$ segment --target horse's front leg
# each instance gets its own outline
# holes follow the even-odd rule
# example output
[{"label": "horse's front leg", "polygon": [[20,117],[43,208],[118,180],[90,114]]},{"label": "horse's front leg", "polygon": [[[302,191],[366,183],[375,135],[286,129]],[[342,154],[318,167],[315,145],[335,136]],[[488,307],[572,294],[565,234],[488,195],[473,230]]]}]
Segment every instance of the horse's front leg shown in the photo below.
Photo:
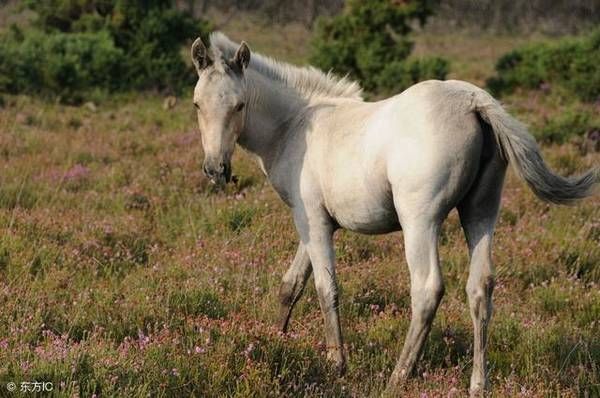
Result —
[{"label": "horse's front leg", "polygon": [[338,292],[335,271],[335,259],[333,245],[333,228],[328,215],[316,211],[308,215],[304,213],[295,215],[296,225],[311,260],[314,277],[315,285],[324,319],[328,359],[333,360],[340,374],[344,373],[346,369],[345,357],[339,319],[338,298]]},{"label": "horse's front leg", "polygon": [[303,244],[299,243],[293,262],[283,277],[279,291],[280,305],[280,327],[283,333],[286,333],[293,308],[302,295],[304,288],[312,270],[310,258],[308,252]]}]

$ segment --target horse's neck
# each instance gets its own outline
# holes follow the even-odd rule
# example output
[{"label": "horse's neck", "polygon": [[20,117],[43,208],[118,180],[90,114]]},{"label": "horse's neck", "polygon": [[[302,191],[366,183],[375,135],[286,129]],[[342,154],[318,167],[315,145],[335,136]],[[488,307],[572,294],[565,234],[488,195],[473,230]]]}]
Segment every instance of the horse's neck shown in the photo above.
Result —
[{"label": "horse's neck", "polygon": [[293,126],[292,121],[300,115],[306,107],[306,102],[278,83],[271,82],[261,75],[249,69],[247,76],[247,81],[249,96],[248,101],[247,118],[244,130],[240,136],[238,143],[245,149],[256,156],[263,171],[268,174],[270,167],[285,143],[288,130]]}]

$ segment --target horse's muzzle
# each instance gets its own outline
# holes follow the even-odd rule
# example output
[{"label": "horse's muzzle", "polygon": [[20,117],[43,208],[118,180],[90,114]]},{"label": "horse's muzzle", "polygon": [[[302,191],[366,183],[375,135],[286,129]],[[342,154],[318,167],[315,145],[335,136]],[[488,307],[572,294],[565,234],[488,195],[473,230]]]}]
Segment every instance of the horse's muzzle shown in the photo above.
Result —
[{"label": "horse's muzzle", "polygon": [[229,162],[217,162],[205,161],[203,165],[203,171],[206,176],[214,183],[218,185],[223,185],[230,182],[232,173],[231,170],[231,166]]}]

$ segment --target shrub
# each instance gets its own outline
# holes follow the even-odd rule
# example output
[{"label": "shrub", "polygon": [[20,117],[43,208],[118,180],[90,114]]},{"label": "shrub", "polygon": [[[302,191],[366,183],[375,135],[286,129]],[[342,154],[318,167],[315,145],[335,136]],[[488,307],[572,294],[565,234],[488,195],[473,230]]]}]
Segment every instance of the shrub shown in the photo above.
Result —
[{"label": "shrub", "polygon": [[205,36],[208,32],[208,25],[174,9],[172,0],[138,0],[134,1],[106,0],[101,2],[90,0],[46,0],[26,2],[38,16],[33,28],[23,31],[15,27],[0,38],[0,91],[16,93],[42,93],[58,95],[69,102],[77,102],[91,90],[106,90],[153,89],[176,91],[192,82],[194,74],[184,61],[180,49],[185,41],[200,34]]},{"label": "shrub", "polygon": [[429,79],[438,79],[443,80],[447,75],[449,68],[449,63],[444,59],[437,57],[429,57],[420,59],[405,61],[403,62],[399,61],[393,62],[386,66],[375,79],[380,91],[387,92],[396,92],[406,88],[417,82]]},{"label": "shrub", "polygon": [[[206,23],[196,21],[175,9],[156,6],[140,13],[140,8],[136,7],[121,10],[123,17],[122,21],[111,23],[108,27],[118,47],[123,49],[126,55],[125,69],[126,73],[124,77],[133,88],[143,89],[154,88],[172,90],[177,90],[192,83],[195,75],[184,63],[180,50],[184,42],[201,34],[205,37],[208,33],[208,27]],[[114,16],[119,15],[117,9]]]},{"label": "shrub", "polygon": [[599,119],[593,117],[592,113],[583,109],[569,107],[564,109],[561,113],[552,118],[546,120],[544,124],[538,128],[534,128],[533,132],[537,139],[547,142],[565,143],[573,136],[583,136],[587,133],[596,129],[600,129]]},{"label": "shrub", "polygon": [[25,33],[22,40],[9,40],[0,44],[0,74],[6,77],[0,81],[0,90],[16,93],[23,92],[33,94],[43,92],[56,94],[70,100],[76,99],[79,93],[96,88],[111,90],[118,88],[118,82],[113,78],[121,74],[124,55],[122,50],[116,48],[109,34],[105,31],[94,33],[79,33],[73,34],[57,33],[48,36],[38,30]]},{"label": "shrub", "polygon": [[429,77],[444,78],[448,68],[447,63],[439,58],[409,62],[405,61],[413,49],[413,43],[408,36],[411,31],[411,21],[418,20],[422,25],[432,12],[428,2],[423,0],[412,0],[399,3],[388,0],[372,0],[364,1],[352,0],[347,3],[344,13],[335,17],[318,21],[312,43],[311,61],[318,66],[327,70],[333,69],[336,73],[347,74],[361,81],[364,88],[371,91],[389,91],[404,88],[420,79]]},{"label": "shrub", "polygon": [[510,92],[519,87],[530,89],[540,88],[544,83],[551,87],[556,84],[563,87],[577,97],[585,101],[594,101],[600,97],[600,43],[600,30],[596,30],[589,35],[576,38],[564,39],[556,43],[542,43],[526,45],[506,54],[499,59],[496,65],[497,76],[488,80],[487,85],[497,95]]}]

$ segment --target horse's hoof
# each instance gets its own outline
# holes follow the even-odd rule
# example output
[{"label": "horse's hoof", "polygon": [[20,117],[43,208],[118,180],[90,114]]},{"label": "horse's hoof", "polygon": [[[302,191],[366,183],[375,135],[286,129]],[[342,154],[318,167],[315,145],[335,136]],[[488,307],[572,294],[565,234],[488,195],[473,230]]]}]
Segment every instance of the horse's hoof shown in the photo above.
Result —
[{"label": "horse's hoof", "polygon": [[394,398],[403,396],[401,389],[402,385],[403,385],[403,381],[394,381],[390,380],[387,385],[386,389],[382,395],[382,397],[389,398]]},{"label": "horse's hoof", "polygon": [[479,376],[480,375],[473,374],[471,378],[470,386],[469,391],[469,396],[472,398],[479,398],[487,396],[486,392],[489,390],[489,383],[487,378]]},{"label": "horse's hoof", "polygon": [[407,369],[403,368],[401,369],[395,369],[390,377],[390,379],[388,383],[388,386],[395,386],[402,385],[408,378],[410,374],[410,373]]},{"label": "horse's hoof", "polygon": [[288,320],[286,317],[285,319],[281,319],[278,323],[278,325],[277,325],[280,332],[285,335],[286,333],[287,335],[288,327]]},{"label": "horse's hoof", "polygon": [[336,371],[338,376],[341,377],[345,375],[347,370],[347,367],[345,361],[340,362],[342,363],[336,363]]},{"label": "horse's hoof", "polygon": [[390,398],[404,396],[401,392],[401,388],[404,384],[408,378],[410,374],[406,369],[398,369],[400,370],[395,369],[392,373],[389,380],[385,391],[384,392],[383,397]]},{"label": "horse's hoof", "polygon": [[284,334],[286,334],[288,330],[291,312],[290,307],[286,306],[281,306],[280,310],[280,314],[278,323],[278,327],[280,331]]},{"label": "horse's hoof", "polygon": [[343,358],[342,360],[337,359],[333,362],[335,362],[335,369],[337,376],[341,377],[345,375],[347,370],[347,367],[346,362]]},{"label": "horse's hoof", "polygon": [[330,361],[334,362],[335,369],[338,376],[343,376],[346,372],[347,369],[346,364],[345,356],[338,350],[336,349],[337,350],[328,351],[327,354],[327,359]]},{"label": "horse's hoof", "polygon": [[470,387],[469,392],[469,397],[472,398],[481,398],[485,397],[485,388],[481,385],[477,385],[473,387]]}]

